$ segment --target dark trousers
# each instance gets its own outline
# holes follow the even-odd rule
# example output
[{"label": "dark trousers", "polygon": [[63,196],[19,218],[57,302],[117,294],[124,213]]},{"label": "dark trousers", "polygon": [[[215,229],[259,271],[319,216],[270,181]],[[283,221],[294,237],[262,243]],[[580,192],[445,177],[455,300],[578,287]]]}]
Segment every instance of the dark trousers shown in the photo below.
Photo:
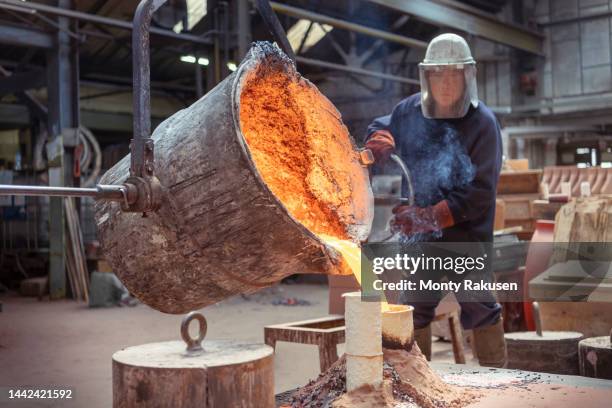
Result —
[{"label": "dark trousers", "polygon": [[[475,328],[490,326],[498,321],[501,315],[501,306],[496,302],[473,302],[459,302],[461,307],[461,313],[460,317],[461,323],[464,329],[469,330]],[[440,301],[429,301],[427,302],[419,302],[409,303],[415,308],[413,315],[415,329],[419,329],[428,326],[435,316],[435,309]]]},{"label": "dark trousers", "polygon": [[[434,270],[425,272],[419,271],[414,275],[408,276],[404,275],[403,278],[411,280],[418,284],[419,280],[431,280],[435,282],[452,282],[460,284],[458,291],[454,293],[461,308],[460,321],[465,330],[493,325],[501,318],[501,308],[492,292],[485,290],[480,291],[464,290],[462,284],[465,279],[476,281],[493,282],[494,278],[490,263],[486,261],[486,267],[480,270],[474,269],[460,273],[453,270]],[[453,257],[470,255],[475,258],[487,255],[488,260],[492,259],[491,246],[484,243],[445,243],[430,243],[423,246],[413,245],[406,246],[404,250],[413,256],[421,253],[428,256],[439,257]],[[415,309],[413,314],[414,328],[419,329],[431,323],[435,316],[435,309],[447,292],[440,290],[431,290],[423,291],[418,290],[414,291],[405,291],[400,295],[399,303],[413,306]]]}]

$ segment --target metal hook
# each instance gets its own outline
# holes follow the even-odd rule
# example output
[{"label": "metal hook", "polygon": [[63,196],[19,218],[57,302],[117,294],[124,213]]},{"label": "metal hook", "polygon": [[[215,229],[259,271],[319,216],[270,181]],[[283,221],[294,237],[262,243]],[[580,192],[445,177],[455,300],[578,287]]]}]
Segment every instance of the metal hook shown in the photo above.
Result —
[{"label": "metal hook", "polygon": [[[187,345],[186,349],[187,355],[198,354],[204,351],[204,350],[201,344],[207,332],[207,323],[205,318],[200,312],[193,311],[185,315],[181,323],[181,336]],[[199,333],[196,339],[192,338],[189,333],[189,325],[195,318],[199,323]]]}]

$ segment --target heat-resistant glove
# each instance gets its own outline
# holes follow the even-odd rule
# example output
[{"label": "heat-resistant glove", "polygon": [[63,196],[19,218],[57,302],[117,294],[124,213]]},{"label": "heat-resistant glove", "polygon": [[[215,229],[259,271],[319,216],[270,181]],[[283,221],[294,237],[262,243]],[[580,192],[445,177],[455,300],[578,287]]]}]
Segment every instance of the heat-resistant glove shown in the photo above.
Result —
[{"label": "heat-resistant glove", "polygon": [[369,149],[372,151],[374,158],[376,164],[383,164],[387,162],[390,156],[395,150],[395,142],[393,137],[390,132],[383,130],[378,130],[371,135],[365,144],[365,148]]},{"label": "heat-resistant glove", "polygon": [[398,205],[393,210],[394,218],[390,221],[392,231],[400,231],[406,235],[420,233],[431,232],[452,226],[455,222],[447,201],[443,200],[432,206],[426,207],[421,207],[405,205]]}]

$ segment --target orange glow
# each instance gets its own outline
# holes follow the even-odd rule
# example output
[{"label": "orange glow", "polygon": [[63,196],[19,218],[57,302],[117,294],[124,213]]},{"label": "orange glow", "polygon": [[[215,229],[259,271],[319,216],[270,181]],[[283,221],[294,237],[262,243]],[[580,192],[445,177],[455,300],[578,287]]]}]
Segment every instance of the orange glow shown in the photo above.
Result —
[{"label": "orange glow", "polygon": [[368,181],[346,129],[335,107],[310,83],[294,75],[279,71],[269,71],[260,67],[246,79],[241,93],[240,112],[241,127],[255,165],[265,183],[293,217],[316,235],[324,234],[342,239],[351,239],[350,226],[364,219],[369,204],[364,193],[368,191]]}]

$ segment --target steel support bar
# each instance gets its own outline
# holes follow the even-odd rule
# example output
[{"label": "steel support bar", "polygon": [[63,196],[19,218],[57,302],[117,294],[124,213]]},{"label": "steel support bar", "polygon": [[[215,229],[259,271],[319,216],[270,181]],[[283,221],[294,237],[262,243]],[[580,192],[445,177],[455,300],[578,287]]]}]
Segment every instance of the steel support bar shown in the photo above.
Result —
[{"label": "steel support bar", "polygon": [[[16,0],[0,0],[0,10],[4,4],[14,7],[19,7],[25,9],[32,9],[41,12],[86,22],[95,23],[114,27],[126,30],[132,30],[132,23],[129,21],[125,21],[96,15],[73,10],[65,9],[44,4],[31,2],[24,2]],[[179,34],[169,30],[154,27],[149,30],[153,34],[182,41],[205,45],[211,45],[211,41],[194,35],[186,34]]]},{"label": "steel support bar", "polygon": [[295,56],[287,37],[285,31],[273,10],[271,7],[271,3],[267,0],[255,0],[255,3],[260,15],[271,34],[278,45],[291,60],[295,61]]},{"label": "steel support bar", "polygon": [[[49,185],[58,187],[73,186],[78,186],[79,180],[74,173],[74,147],[76,143],[75,131],[69,138],[70,131],[79,128],[79,115],[78,50],[71,37],[67,32],[71,27],[71,20],[63,16],[57,16],[56,47],[47,51],[47,103],[48,119],[47,123],[49,139],[47,146],[47,153],[49,169]],[[49,281],[50,299],[64,298],[66,294],[66,257],[65,212],[63,200],[53,196],[49,203]],[[67,11],[73,6],[72,0],[58,0],[57,5]],[[35,3],[19,2],[22,5]]]},{"label": "steel support bar", "polygon": [[237,23],[238,45],[238,54],[237,59],[240,60],[245,56],[249,48],[251,41],[251,26],[250,5],[248,0],[237,0]]},{"label": "steel support bar", "polygon": [[301,64],[322,67],[365,76],[369,76],[393,81],[402,83],[406,83],[416,85],[420,85],[420,81],[415,79],[402,77],[398,76],[354,67],[313,59],[297,56],[296,61]]},{"label": "steel support bar", "polygon": [[117,185],[99,185],[95,188],[52,187],[42,186],[14,185],[0,185],[0,196],[7,195],[39,196],[60,197],[84,197],[101,198],[114,201],[123,201],[125,198],[125,187]]},{"label": "steel support bar", "polygon": [[130,146],[131,154],[130,177],[143,177],[152,171],[152,166],[149,172],[145,167],[147,152],[146,145],[152,151],[151,128],[150,95],[150,56],[149,33],[152,16],[158,6],[153,0],[144,0],[138,4],[133,21],[134,29],[132,33],[132,46],[133,84],[134,88],[133,95],[133,138]]},{"label": "steel support bar", "polygon": [[424,49],[428,46],[426,42],[381,30],[324,15],[288,5],[275,2],[269,2],[273,10],[279,13],[288,15],[297,18],[307,19],[318,23],[330,25],[337,28],[356,32],[384,40],[401,44],[408,47]]},{"label": "steel support bar", "polygon": [[502,22],[493,16],[487,16],[482,13],[474,13],[463,7],[450,6],[455,2],[445,1],[441,3],[425,0],[366,0],[372,3],[403,13],[414,16],[419,19],[435,25],[453,28],[490,40],[535,54],[542,55],[544,36],[538,32],[532,31],[516,25]]},{"label": "steel support bar", "polygon": [[[81,123],[86,127],[93,130],[98,130],[131,133],[133,128],[132,119],[132,114],[128,113],[93,111],[81,110],[80,115]],[[0,103],[0,120],[1,128],[9,128],[12,126],[29,126],[31,119],[29,111],[24,104],[16,104]],[[163,118],[157,117],[152,117],[152,126],[155,127],[160,124]]]},{"label": "steel support bar", "polygon": [[54,39],[52,35],[42,31],[29,28],[4,25],[0,25],[0,43],[10,45],[29,47],[33,47],[49,49],[53,48],[54,44]]}]

